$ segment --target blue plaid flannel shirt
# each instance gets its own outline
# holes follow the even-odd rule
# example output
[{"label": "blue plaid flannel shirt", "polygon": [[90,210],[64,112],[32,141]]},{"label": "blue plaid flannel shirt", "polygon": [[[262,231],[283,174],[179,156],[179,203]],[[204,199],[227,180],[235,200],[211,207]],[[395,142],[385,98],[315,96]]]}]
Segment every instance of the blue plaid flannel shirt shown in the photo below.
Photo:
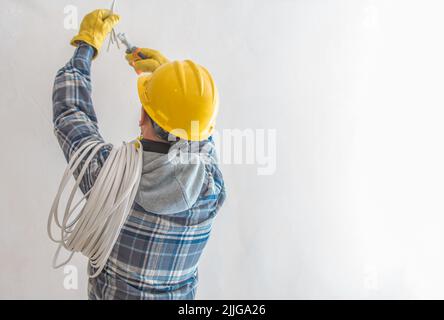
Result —
[{"label": "blue plaid flannel shirt", "polygon": [[[221,173],[217,165],[209,163],[206,167],[208,180],[195,204],[188,210],[171,215],[157,215],[146,211],[135,202],[104,269],[97,278],[89,279],[88,292],[89,299],[194,299],[198,280],[197,264],[209,237],[213,220],[225,199],[225,188]],[[67,161],[80,146],[89,140],[104,141],[99,131],[91,97],[91,87],[90,70],[94,49],[83,42],[76,50],[72,59],[56,75],[53,93],[53,113],[54,131]],[[109,143],[93,158],[80,185],[82,192],[86,193],[92,186],[112,147]],[[82,166],[74,174],[77,178]]]}]

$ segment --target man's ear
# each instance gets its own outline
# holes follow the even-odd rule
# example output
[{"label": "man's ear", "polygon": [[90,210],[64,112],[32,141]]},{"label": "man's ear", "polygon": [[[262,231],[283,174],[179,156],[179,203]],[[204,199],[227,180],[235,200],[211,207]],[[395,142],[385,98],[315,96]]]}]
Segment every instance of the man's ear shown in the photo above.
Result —
[{"label": "man's ear", "polygon": [[141,107],[141,113],[139,123],[139,127],[140,127],[146,124],[147,120],[148,120],[147,115],[143,107]]}]

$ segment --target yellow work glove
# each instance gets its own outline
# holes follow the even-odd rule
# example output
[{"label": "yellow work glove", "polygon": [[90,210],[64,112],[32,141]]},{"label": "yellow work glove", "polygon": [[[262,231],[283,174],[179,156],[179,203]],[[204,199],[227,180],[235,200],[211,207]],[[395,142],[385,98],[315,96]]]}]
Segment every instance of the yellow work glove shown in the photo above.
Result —
[{"label": "yellow work glove", "polygon": [[74,37],[71,41],[71,45],[78,46],[79,42],[83,41],[94,47],[95,51],[94,57],[97,55],[106,37],[115,25],[119,22],[120,18],[117,14],[112,14],[110,10],[104,9],[99,9],[90,13],[83,18],[78,35]]},{"label": "yellow work glove", "polygon": [[[138,48],[132,53],[126,55],[126,59],[129,63],[135,70],[137,73],[144,72],[152,72],[156,69],[161,65],[165,63],[169,62],[169,60],[159,52],[159,51],[147,48]],[[141,53],[148,58],[146,59],[140,58],[139,53]]]}]

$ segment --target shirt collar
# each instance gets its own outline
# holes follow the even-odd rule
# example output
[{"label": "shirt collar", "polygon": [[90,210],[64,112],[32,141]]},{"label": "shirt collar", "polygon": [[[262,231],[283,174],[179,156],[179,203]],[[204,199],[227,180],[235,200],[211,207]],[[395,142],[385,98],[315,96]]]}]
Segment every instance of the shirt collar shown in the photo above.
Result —
[{"label": "shirt collar", "polygon": [[170,144],[166,142],[155,141],[147,139],[140,140],[144,151],[155,152],[159,153],[166,154],[168,153],[170,148]]}]

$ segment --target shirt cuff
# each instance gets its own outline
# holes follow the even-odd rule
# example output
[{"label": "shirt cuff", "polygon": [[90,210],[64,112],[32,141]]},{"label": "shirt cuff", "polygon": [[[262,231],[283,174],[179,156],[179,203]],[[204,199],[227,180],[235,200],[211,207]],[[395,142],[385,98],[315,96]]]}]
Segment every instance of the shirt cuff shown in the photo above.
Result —
[{"label": "shirt cuff", "polygon": [[83,74],[88,75],[90,74],[91,64],[92,60],[94,56],[95,49],[90,45],[84,42],[80,42],[77,47],[71,61],[73,67],[81,71]]},{"label": "shirt cuff", "polygon": [[81,41],[79,44],[75,55],[79,55],[80,56],[84,59],[92,60],[92,59],[94,56],[95,50],[92,46],[85,42]]}]

